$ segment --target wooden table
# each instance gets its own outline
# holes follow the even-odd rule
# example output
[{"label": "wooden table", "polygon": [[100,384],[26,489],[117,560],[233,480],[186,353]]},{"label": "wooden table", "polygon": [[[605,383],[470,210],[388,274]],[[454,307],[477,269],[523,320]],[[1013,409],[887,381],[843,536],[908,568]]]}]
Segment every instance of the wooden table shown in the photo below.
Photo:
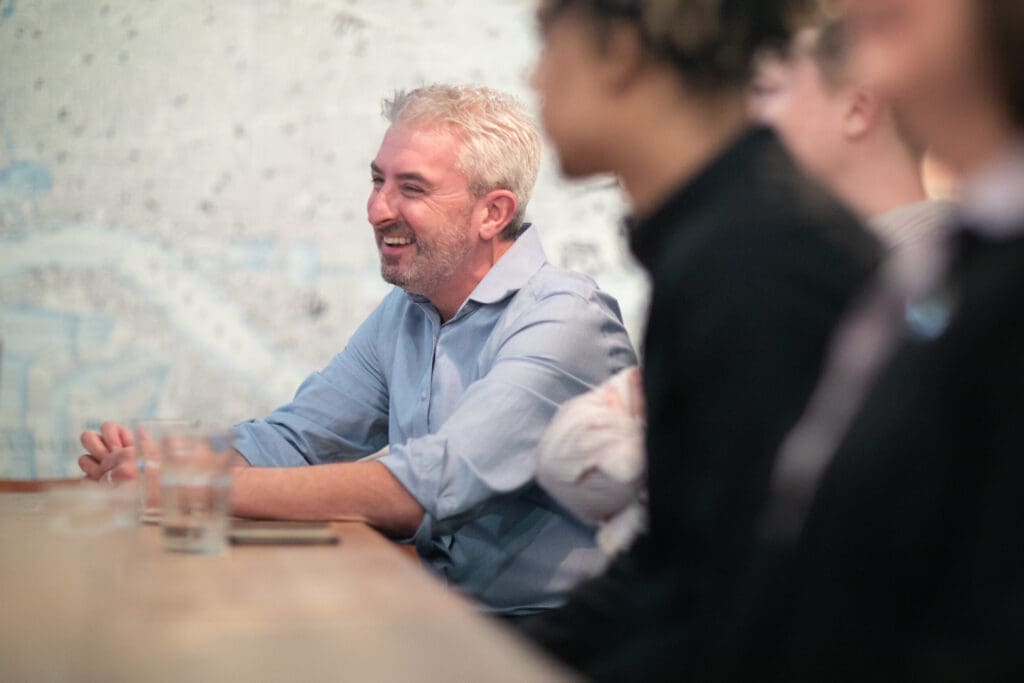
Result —
[{"label": "wooden table", "polygon": [[468,602],[442,585],[375,531],[359,523],[339,523],[340,546],[236,546],[217,558],[163,552],[157,526],[123,527],[98,534],[87,525],[72,532],[61,526],[69,500],[50,493],[0,494],[0,681],[222,681],[248,683],[259,681],[556,681],[573,679],[501,625],[478,614]]}]

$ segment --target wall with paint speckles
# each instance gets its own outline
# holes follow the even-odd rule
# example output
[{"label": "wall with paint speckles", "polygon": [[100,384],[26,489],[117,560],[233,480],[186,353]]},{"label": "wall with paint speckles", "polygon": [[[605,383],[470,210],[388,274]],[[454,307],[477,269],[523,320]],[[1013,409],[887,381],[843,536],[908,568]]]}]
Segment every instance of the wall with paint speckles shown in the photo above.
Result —
[{"label": "wall with paint speckles", "polygon": [[[303,377],[326,363],[386,292],[363,209],[369,184],[367,166],[386,127],[379,114],[379,99],[394,89],[433,81],[478,82],[513,92],[534,103],[525,81],[536,52],[531,0],[174,0],[0,0],[0,477],[53,477],[76,473],[77,433],[106,419],[129,421],[138,416],[202,416],[215,425],[257,416],[288,400]],[[623,201],[607,181],[570,185],[559,178],[548,155],[530,210],[552,261],[587,272],[618,297],[636,339],[645,310],[646,286],[626,252],[618,226]]]}]

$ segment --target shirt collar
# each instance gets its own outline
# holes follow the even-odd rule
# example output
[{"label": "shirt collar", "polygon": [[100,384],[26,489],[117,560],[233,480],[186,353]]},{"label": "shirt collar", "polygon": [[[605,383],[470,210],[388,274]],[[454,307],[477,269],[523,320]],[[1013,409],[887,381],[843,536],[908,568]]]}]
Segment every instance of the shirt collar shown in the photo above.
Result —
[{"label": "shirt collar", "polygon": [[[536,230],[530,223],[525,223],[513,244],[491,268],[466,299],[481,304],[497,303],[518,291],[547,261],[545,253]],[[421,295],[405,292],[410,299],[421,306],[430,306],[430,300]],[[455,316],[459,316],[465,308],[465,302]]]},{"label": "shirt collar", "polygon": [[1024,139],[1013,150],[965,182],[963,189],[963,217],[974,233],[994,238],[1010,238],[1024,234]]},{"label": "shirt collar", "polygon": [[546,262],[546,257],[536,229],[529,224],[525,224],[514,243],[491,268],[469,296],[468,300],[483,304],[497,303],[518,291]]},{"label": "shirt collar", "polygon": [[894,208],[868,220],[867,223],[888,248],[903,247],[925,238],[929,234],[948,231],[959,208],[954,201],[927,199]]}]

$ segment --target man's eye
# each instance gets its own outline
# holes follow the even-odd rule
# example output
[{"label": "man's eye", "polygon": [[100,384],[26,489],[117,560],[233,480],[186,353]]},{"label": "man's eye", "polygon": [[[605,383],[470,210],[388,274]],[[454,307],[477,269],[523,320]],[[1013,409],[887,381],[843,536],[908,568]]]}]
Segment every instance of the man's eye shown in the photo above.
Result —
[{"label": "man's eye", "polygon": [[378,186],[383,184],[383,179],[379,177],[375,176],[371,177],[371,181],[374,186]]},{"label": "man's eye", "polygon": [[403,185],[402,188],[405,192],[412,194],[423,194],[423,189],[417,186],[411,185]]}]

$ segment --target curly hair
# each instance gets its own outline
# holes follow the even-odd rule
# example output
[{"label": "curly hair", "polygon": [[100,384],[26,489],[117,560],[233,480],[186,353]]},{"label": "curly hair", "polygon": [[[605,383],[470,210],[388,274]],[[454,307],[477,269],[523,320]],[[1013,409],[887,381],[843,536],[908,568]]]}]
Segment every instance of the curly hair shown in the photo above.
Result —
[{"label": "curly hair", "polygon": [[794,13],[815,0],[548,0],[540,13],[542,23],[568,10],[581,11],[595,22],[599,29],[605,29],[615,21],[634,23],[639,31],[645,49],[651,57],[672,64],[690,87],[711,91],[744,86],[749,80],[755,56],[764,49],[782,49],[789,40]]}]

